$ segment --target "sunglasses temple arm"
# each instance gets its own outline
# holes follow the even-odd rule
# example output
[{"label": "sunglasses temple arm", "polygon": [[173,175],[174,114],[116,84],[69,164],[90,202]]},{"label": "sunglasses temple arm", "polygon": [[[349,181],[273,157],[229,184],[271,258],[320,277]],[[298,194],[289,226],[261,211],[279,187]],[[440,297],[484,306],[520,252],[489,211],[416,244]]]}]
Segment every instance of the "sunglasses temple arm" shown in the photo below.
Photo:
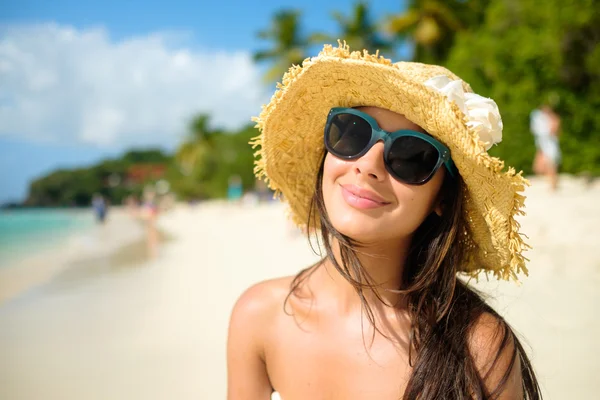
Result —
[{"label": "sunglasses temple arm", "polygon": [[453,178],[455,178],[457,174],[457,169],[452,159],[450,159],[446,161],[445,160],[444,164],[447,170]]}]

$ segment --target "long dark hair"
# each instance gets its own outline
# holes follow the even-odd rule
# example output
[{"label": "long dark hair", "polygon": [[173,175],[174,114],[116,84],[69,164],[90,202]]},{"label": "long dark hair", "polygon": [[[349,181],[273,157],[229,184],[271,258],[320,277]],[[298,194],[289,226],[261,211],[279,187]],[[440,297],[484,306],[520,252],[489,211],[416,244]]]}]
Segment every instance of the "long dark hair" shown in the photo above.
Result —
[{"label": "long dark hair", "polygon": [[[466,248],[461,238],[466,229],[462,216],[463,209],[464,185],[461,177],[452,178],[447,174],[440,190],[443,199],[444,211],[441,217],[433,213],[420,225],[413,236],[404,271],[403,286],[397,291],[404,295],[411,323],[408,361],[413,369],[402,399],[408,400],[459,399],[471,398],[480,399],[494,399],[501,393],[514,366],[520,361],[523,391],[526,399],[541,399],[541,392],[531,365],[521,344],[507,322],[486,303],[478,293],[457,278],[457,273]],[[363,309],[369,321],[378,332],[375,315],[365,296],[364,290],[377,288],[356,254],[360,244],[337,231],[330,222],[324,203],[322,190],[323,162],[321,163],[311,204],[307,231],[310,239],[311,232],[319,232],[319,248],[323,247],[326,252],[324,259],[330,260],[339,273],[353,286],[360,298]],[[468,339],[474,325],[484,313],[489,313],[498,321],[496,333],[500,344],[489,371],[496,366],[503,351],[513,344],[510,363],[496,387],[490,392],[486,391],[483,377],[479,373],[469,347]],[[309,277],[323,262],[301,271],[294,279],[288,297],[295,293],[305,279]],[[340,251],[340,263],[336,260],[332,247],[333,239],[338,240]],[[378,299],[384,302],[376,290],[372,290]]]}]

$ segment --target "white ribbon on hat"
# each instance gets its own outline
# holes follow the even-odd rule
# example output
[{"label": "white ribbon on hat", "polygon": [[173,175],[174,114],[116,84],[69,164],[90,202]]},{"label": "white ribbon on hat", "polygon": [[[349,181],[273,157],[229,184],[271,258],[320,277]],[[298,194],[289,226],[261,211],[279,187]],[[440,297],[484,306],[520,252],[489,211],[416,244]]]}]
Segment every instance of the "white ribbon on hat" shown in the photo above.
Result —
[{"label": "white ribbon on hat", "polygon": [[499,110],[496,103],[492,99],[481,96],[477,94],[464,91],[461,80],[452,80],[443,74],[429,79],[424,84],[429,87],[434,88],[456,104],[466,117],[466,125],[478,134],[481,140],[485,145],[485,149],[489,150],[493,145],[502,141],[502,135],[503,125]]}]

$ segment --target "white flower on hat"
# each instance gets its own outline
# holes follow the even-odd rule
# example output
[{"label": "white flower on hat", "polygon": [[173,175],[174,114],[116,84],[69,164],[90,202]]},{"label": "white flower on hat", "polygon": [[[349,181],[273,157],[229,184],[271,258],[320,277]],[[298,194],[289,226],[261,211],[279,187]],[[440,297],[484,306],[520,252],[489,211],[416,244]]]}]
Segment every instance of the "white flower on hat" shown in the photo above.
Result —
[{"label": "white flower on hat", "polygon": [[429,79],[424,84],[429,87],[434,88],[456,104],[466,117],[466,125],[472,129],[479,135],[480,139],[485,145],[486,150],[490,149],[492,145],[501,142],[503,125],[497,104],[492,99],[481,96],[477,94],[464,91],[461,80],[452,80],[443,74]]}]

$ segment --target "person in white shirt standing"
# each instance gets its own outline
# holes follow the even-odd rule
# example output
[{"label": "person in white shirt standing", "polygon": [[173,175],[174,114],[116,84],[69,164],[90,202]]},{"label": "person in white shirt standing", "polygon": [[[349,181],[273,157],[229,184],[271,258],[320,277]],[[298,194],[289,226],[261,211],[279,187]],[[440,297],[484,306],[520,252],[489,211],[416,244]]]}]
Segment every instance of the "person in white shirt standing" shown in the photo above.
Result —
[{"label": "person in white shirt standing", "polygon": [[551,190],[556,190],[558,186],[558,167],[561,161],[561,153],[559,144],[560,118],[549,105],[542,105],[540,108],[533,110],[530,116],[530,128],[535,138],[536,150],[536,154],[533,165],[533,170],[535,174],[547,176],[550,180]]}]

